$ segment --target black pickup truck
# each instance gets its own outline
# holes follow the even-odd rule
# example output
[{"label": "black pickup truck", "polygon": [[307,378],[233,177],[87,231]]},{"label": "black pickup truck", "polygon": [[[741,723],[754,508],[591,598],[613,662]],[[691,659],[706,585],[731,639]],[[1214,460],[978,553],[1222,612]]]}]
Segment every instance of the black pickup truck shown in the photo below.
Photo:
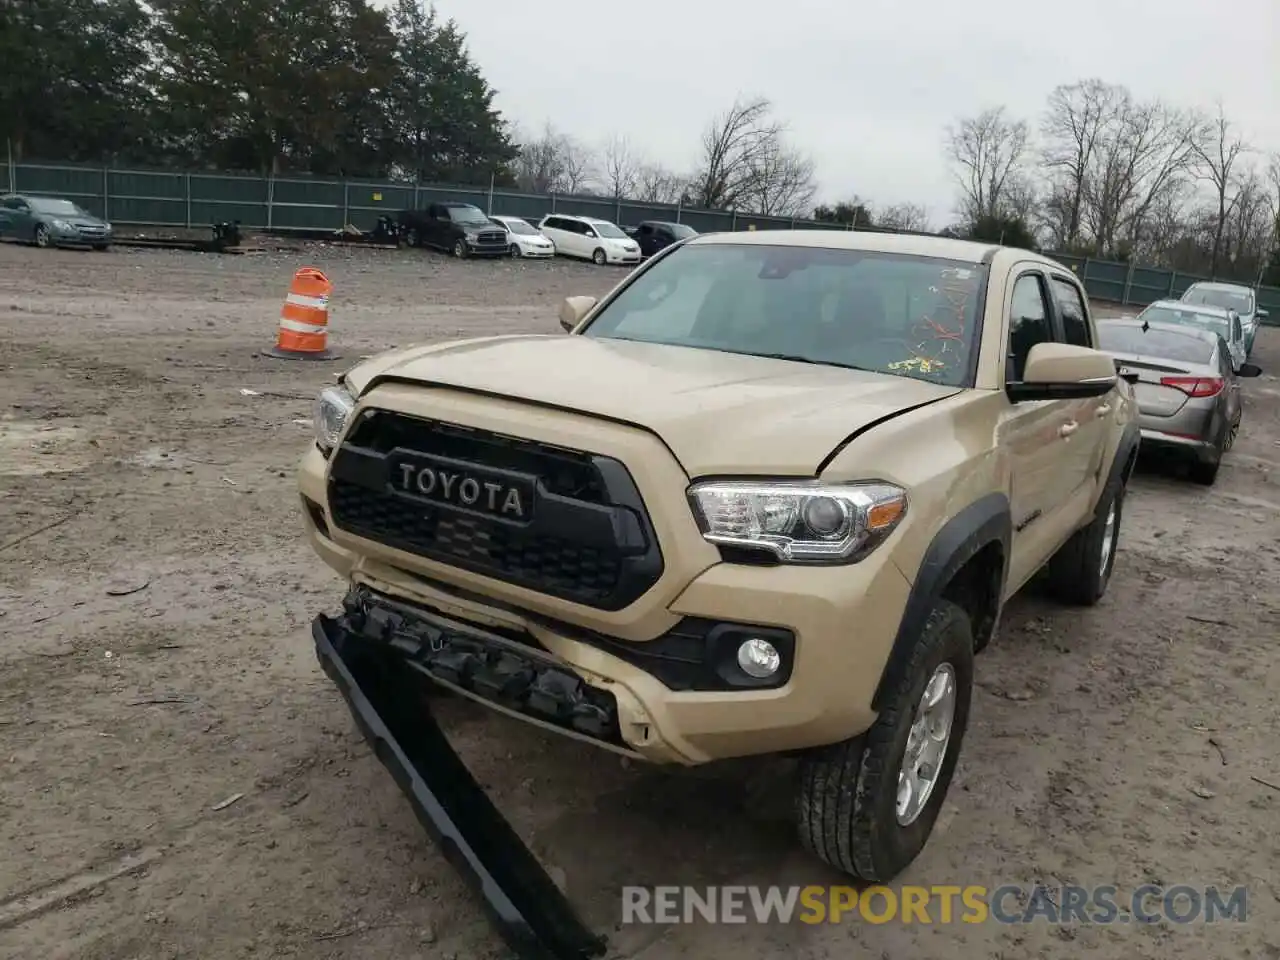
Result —
[{"label": "black pickup truck", "polygon": [[650,257],[666,247],[678,241],[697,235],[697,231],[685,224],[661,221],[641,221],[638,225],[625,227],[625,231],[639,244],[642,258]]},{"label": "black pickup truck", "polygon": [[459,258],[474,256],[509,256],[507,233],[492,221],[483,210],[474,205],[460,202],[442,202],[431,204],[420,210],[403,210],[396,216],[399,234],[409,246],[429,247],[448,252]]}]

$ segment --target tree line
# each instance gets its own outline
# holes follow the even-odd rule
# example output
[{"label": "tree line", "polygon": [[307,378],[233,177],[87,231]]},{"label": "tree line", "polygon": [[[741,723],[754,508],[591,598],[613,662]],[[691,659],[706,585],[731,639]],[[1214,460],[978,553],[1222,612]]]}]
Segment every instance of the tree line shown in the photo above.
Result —
[{"label": "tree line", "polygon": [[1003,107],[993,107],[952,124],[945,133],[945,151],[958,183],[959,232],[1055,250],[1280,286],[1280,153],[1264,154],[1219,107],[1212,113],[1183,109],[1158,99],[1142,100],[1122,85],[1088,79],[1054,88],[1041,115],[1033,121],[1012,116]]},{"label": "tree line", "polygon": [[[364,0],[146,0],[0,0],[0,131],[15,157],[178,168],[352,177],[513,187],[536,193],[582,194],[920,232],[938,228],[919,203],[878,206],[860,197],[814,206],[819,191],[813,158],[794,145],[768,97],[742,96],[706,123],[690,168],[673,169],[620,133],[592,145],[549,123],[522,131],[494,108],[494,91],[468,52],[465,34],[453,20],[441,21],[429,0],[396,0],[384,9]],[[1221,110],[1210,116],[1134,96],[1126,87],[1091,78],[1054,89],[1040,117],[1026,120],[995,106],[946,128],[943,148],[958,185],[957,215],[946,234],[1280,283],[1280,156],[1265,157]]]},{"label": "tree line", "polygon": [[508,179],[517,149],[493,101],[494,93],[467,52],[463,33],[420,0],[397,0],[385,10],[362,0],[146,0],[0,0],[0,130],[16,160],[28,158],[274,173],[298,173],[477,182],[493,175]]}]

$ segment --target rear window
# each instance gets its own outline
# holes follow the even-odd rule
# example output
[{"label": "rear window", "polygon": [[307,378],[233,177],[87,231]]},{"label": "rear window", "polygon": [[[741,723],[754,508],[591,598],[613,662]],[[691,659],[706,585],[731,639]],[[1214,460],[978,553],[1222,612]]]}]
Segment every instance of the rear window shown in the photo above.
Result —
[{"label": "rear window", "polygon": [[1253,296],[1251,292],[1240,292],[1218,289],[1193,287],[1187,291],[1182,299],[1188,303],[1213,306],[1233,310],[1240,314],[1247,315],[1253,312]]},{"label": "rear window", "polygon": [[1222,316],[1191,310],[1186,310],[1154,305],[1139,313],[1138,318],[1151,322],[1186,326],[1209,330],[1222,336],[1224,340],[1232,339],[1231,329],[1226,316]]},{"label": "rear window", "polygon": [[1211,364],[1214,344],[1192,335],[1152,328],[1145,331],[1139,326],[1120,325],[1103,322],[1098,325],[1099,348],[1112,353],[1135,354],[1198,364]]}]

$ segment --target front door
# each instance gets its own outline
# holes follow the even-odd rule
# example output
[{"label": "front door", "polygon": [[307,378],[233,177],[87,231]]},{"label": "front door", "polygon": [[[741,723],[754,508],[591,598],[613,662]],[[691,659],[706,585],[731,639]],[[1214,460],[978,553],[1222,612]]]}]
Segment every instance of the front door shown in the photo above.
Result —
[{"label": "front door", "polygon": [[[1042,565],[1056,546],[1062,524],[1060,510],[1074,481],[1064,476],[1060,446],[1071,433],[1070,414],[1064,401],[1009,401],[999,426],[999,444],[1009,452],[1011,506],[1013,527],[1008,584],[1009,591],[1016,590]],[[1019,382],[1030,350],[1035,344],[1055,341],[1046,275],[1037,267],[1015,272],[1006,294],[1006,309],[1009,320],[1008,345],[1005,360],[1005,383]]]},{"label": "front door", "polygon": [[[1069,412],[1067,428],[1071,435],[1066,438],[1066,447],[1078,454],[1064,459],[1063,465],[1072,475],[1071,493],[1078,494],[1083,488],[1091,495],[1101,479],[1112,412],[1119,400],[1112,392],[1099,397],[1083,398],[1066,402],[1065,407]],[[1095,349],[1085,296],[1075,281],[1064,274],[1051,273],[1049,279],[1058,321],[1055,333],[1064,343]]]}]

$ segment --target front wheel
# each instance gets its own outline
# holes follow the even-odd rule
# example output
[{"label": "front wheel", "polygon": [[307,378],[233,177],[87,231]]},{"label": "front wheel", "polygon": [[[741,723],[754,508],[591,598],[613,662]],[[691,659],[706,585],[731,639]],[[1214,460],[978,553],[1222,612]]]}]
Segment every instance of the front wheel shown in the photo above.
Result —
[{"label": "front wheel", "polygon": [[421,240],[419,232],[417,228],[411,227],[406,230],[404,234],[406,245],[412,248],[418,248],[421,244]]},{"label": "front wheel", "polygon": [[875,724],[864,735],[809,753],[801,760],[796,801],[796,818],[802,844],[820,859],[854,877],[871,882],[889,882],[912,863],[925,846],[944,802],[956,765],[967,724],[972,693],[974,645],[971,622],[959,605],[941,599],[931,612],[907,662],[888,677],[884,700]]},{"label": "front wheel", "polygon": [[512,243],[509,248],[509,254],[512,259],[518,259],[522,256],[520,248],[518,244]]},{"label": "front wheel", "polygon": [[45,224],[37,224],[34,231],[33,238],[35,245],[40,248],[47,248],[50,244],[50,236],[48,228]]},{"label": "front wheel", "polygon": [[592,260],[595,265],[605,265],[607,262],[607,256],[605,252],[602,248],[596,248],[592,255]]},{"label": "front wheel", "polygon": [[466,258],[468,251],[467,246],[464,240],[458,239],[453,246],[453,255],[457,258],[461,259]]}]

